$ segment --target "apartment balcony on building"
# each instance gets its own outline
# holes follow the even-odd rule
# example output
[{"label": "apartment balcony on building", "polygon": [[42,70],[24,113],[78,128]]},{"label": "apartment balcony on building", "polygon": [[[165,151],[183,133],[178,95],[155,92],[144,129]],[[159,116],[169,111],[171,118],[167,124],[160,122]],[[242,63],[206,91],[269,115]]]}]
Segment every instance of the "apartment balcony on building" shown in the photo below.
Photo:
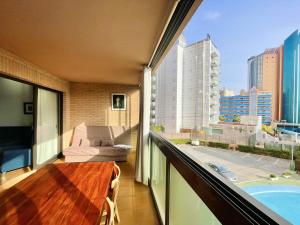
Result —
[{"label": "apartment balcony on building", "polygon": [[154,108],[155,108],[156,104],[156,102],[151,102],[151,107]]},{"label": "apartment balcony on building", "polygon": [[[154,74],[176,41],[184,42],[180,36],[188,22],[201,4],[202,0],[169,1],[165,0],[147,1],[134,0],[130,1],[93,0],[87,1],[41,1],[37,0],[17,1],[0,1],[0,170],[1,174],[0,195],[0,224],[10,225],[14,224],[96,225],[101,224],[142,225],[227,224],[234,225],[249,224],[288,224],[285,220],[226,179],[206,164],[199,163],[196,158],[188,154],[161,135],[165,128],[160,122],[170,122],[171,131],[183,130],[182,123],[183,113],[173,105],[164,108],[169,112],[176,112],[177,124],[172,123],[169,116],[157,121],[157,114],[162,106],[156,103],[157,80]],[[199,93],[206,111],[194,104],[187,105],[185,117],[198,134],[200,129],[207,129],[209,122],[218,123],[219,91],[219,54],[215,47],[206,60],[212,59],[212,65],[207,64],[205,78],[212,77],[212,82],[203,84],[208,91]],[[199,126],[201,113],[205,116],[207,125]],[[188,83],[180,92],[193,89],[196,93],[195,85],[191,88]],[[178,79],[171,79],[167,82],[181,82],[183,74],[179,74]],[[208,38],[204,47],[210,50],[213,45]],[[184,56],[180,48],[176,55],[181,60]],[[194,95],[186,95],[188,100],[196,102]],[[165,95],[170,94],[163,90]]]},{"label": "apartment balcony on building", "polygon": [[216,52],[212,52],[211,54],[211,58],[214,59],[218,58],[218,54]]},{"label": "apartment balcony on building", "polygon": [[216,76],[211,79],[211,83],[212,85],[216,85],[217,86],[219,82],[218,78]]},{"label": "apartment balcony on building", "polygon": [[218,66],[217,60],[212,60],[211,63],[211,67],[213,68]]},{"label": "apartment balcony on building", "polygon": [[215,71],[217,70],[213,70],[211,73],[211,77],[214,78],[218,76],[217,72]]},{"label": "apartment balcony on building", "polygon": [[[211,74],[214,74],[218,75],[219,74],[219,70],[217,66],[213,66],[212,68],[211,66]],[[213,75],[213,76],[214,76],[215,75]]]},{"label": "apartment balcony on building", "polygon": [[216,92],[212,92],[210,95],[211,98],[213,98],[217,96],[217,93]]}]

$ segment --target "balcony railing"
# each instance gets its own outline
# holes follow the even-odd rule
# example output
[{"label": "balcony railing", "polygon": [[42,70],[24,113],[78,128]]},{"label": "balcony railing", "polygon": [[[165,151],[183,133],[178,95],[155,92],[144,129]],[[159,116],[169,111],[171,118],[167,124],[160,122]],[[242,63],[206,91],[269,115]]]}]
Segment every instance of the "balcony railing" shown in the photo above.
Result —
[{"label": "balcony railing", "polygon": [[231,225],[252,224],[289,224],[288,222],[234,185],[217,174],[204,165],[198,164],[175,146],[157,134],[152,132],[150,134],[150,147],[151,151],[150,164],[150,179],[149,184],[155,205],[161,224],[165,225],[198,224],[227,224]]}]

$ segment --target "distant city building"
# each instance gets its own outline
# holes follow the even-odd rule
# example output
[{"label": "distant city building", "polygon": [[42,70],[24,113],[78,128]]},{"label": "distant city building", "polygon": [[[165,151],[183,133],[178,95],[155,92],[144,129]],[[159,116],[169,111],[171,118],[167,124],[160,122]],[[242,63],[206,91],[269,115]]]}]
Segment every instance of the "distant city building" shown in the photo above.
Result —
[{"label": "distant city building", "polygon": [[300,123],[300,57],[300,35],[298,30],[294,31],[284,42],[284,57],[283,88],[283,105],[282,109],[283,111],[282,115],[282,119],[287,121],[289,123]]},{"label": "distant city building", "polygon": [[248,59],[248,89],[249,91],[252,87],[256,87],[258,89],[262,89],[262,76],[263,78],[262,69],[263,55],[261,54],[257,56],[253,56]]},{"label": "distant city building", "polygon": [[245,116],[257,116],[262,118],[262,124],[270,124],[271,120],[271,114],[272,108],[271,104],[272,98],[272,93],[267,91],[263,91],[257,90],[255,87],[250,90],[250,95],[223,96],[220,97],[220,116],[224,116],[224,122],[233,122],[235,117],[241,117],[245,118]]},{"label": "distant city building", "polygon": [[253,56],[248,59],[248,91],[253,87],[259,90],[264,90],[268,91],[272,93],[272,120],[281,120],[282,96],[282,84],[283,62],[283,47],[281,46],[278,48],[266,49],[263,53],[257,56]]},{"label": "distant city building", "polygon": [[217,123],[219,115],[219,72],[220,54],[208,35],[205,40],[186,46],[186,42],[182,34],[175,44],[171,49],[156,72],[156,98],[155,117],[156,123],[165,127],[165,133],[171,133],[180,132],[181,129],[190,129],[208,127],[210,123]]},{"label": "distant city building", "polygon": [[268,91],[259,90],[254,87],[250,89],[249,104],[249,115],[254,116],[261,116],[262,118],[262,124],[270,124],[272,120],[272,93]]},{"label": "distant city building", "polygon": [[240,95],[243,96],[249,95],[249,92],[243,89],[240,90]]},{"label": "distant city building", "polygon": [[226,122],[233,122],[234,117],[237,116],[249,115],[249,95],[237,95],[233,96],[220,96],[220,116],[223,116],[225,120],[223,121]]},{"label": "distant city building", "polygon": [[220,96],[234,96],[235,94],[233,90],[225,89],[227,88],[222,88],[220,91]]},{"label": "distant city building", "polygon": [[248,116],[241,116],[240,119],[240,124],[247,125],[254,125],[258,127],[258,129],[261,129],[262,121],[262,117],[260,116],[246,115]]}]

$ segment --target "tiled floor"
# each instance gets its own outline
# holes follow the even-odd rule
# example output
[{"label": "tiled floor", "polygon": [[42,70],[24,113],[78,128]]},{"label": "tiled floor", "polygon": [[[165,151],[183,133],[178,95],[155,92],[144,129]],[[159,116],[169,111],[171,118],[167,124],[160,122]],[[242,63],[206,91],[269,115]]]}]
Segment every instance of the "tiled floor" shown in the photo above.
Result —
[{"label": "tiled floor", "polygon": [[[128,158],[128,162],[116,163],[121,167],[120,188],[118,200],[118,205],[121,222],[118,224],[123,225],[159,225],[159,223],[151,197],[150,191],[148,187],[134,181],[135,167],[135,154],[133,151]],[[2,185],[0,185],[0,192],[12,186],[18,182],[25,178],[34,172],[33,170],[29,172],[23,169],[19,169],[6,174],[7,181]],[[53,163],[63,163],[63,160],[59,159]]]},{"label": "tiled floor", "polygon": [[144,185],[138,183],[134,181],[135,161],[135,154],[133,153],[129,155],[128,162],[116,163],[121,167],[120,190],[118,200],[118,206],[121,220],[120,225],[158,225],[159,223],[151,197],[150,191],[148,187]]}]

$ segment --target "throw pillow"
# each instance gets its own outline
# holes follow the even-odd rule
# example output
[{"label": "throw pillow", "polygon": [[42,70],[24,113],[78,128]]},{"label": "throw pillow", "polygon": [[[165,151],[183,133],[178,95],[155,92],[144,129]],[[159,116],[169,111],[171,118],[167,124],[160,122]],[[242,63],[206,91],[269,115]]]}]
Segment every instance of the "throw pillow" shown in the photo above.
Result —
[{"label": "throw pillow", "polygon": [[86,147],[92,147],[101,146],[101,140],[98,138],[92,138],[88,139],[82,139],[81,146]]},{"label": "throw pillow", "polygon": [[92,145],[90,146],[96,146],[94,147],[99,146],[101,146],[101,140],[98,138],[93,139],[93,142],[91,143]]}]

